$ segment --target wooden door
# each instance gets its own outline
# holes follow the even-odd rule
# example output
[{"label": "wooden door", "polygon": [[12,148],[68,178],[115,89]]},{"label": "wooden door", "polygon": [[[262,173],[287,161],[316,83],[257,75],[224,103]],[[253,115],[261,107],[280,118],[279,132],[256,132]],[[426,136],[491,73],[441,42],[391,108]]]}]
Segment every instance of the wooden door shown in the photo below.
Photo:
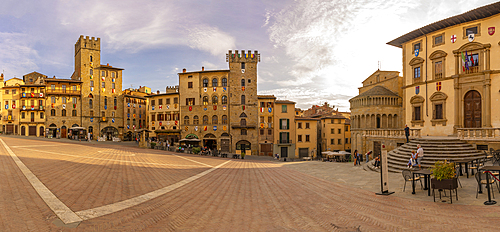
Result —
[{"label": "wooden door", "polygon": [[25,134],[25,126],[21,126],[21,136],[24,136]]},{"label": "wooden door", "polygon": [[381,142],[377,141],[374,141],[373,144],[373,153],[374,157],[379,156],[377,155],[381,155]]},{"label": "wooden door", "polygon": [[229,152],[230,144],[230,140],[228,139],[221,139],[221,152]]},{"label": "wooden door", "polygon": [[28,127],[29,131],[29,136],[36,136],[36,126],[30,126]]},{"label": "wooden door", "polygon": [[481,119],[482,115],[481,110],[481,97],[478,91],[472,90],[467,93],[464,98],[464,127],[467,128],[477,128],[481,127]]},{"label": "wooden door", "polygon": [[61,138],[66,138],[67,134],[66,128],[64,127],[65,128],[61,128]]}]

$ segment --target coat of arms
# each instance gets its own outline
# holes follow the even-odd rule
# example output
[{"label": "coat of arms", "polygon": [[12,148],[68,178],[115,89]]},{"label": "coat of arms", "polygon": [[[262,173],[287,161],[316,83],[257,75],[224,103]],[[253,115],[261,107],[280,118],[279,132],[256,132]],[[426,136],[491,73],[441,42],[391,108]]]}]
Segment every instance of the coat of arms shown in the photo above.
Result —
[{"label": "coat of arms", "polygon": [[419,49],[415,49],[414,53],[416,57],[419,55]]},{"label": "coat of arms", "polygon": [[495,32],[495,27],[489,27],[488,29],[488,33],[489,35],[493,35]]},{"label": "coat of arms", "polygon": [[475,38],[475,34],[472,33],[468,35],[468,40],[469,42],[473,42]]},{"label": "coat of arms", "polygon": [[420,91],[419,86],[416,86],[415,89],[415,93],[418,94],[419,94]]},{"label": "coat of arms", "polygon": [[436,90],[439,91],[441,90],[441,82],[437,82],[436,85]]}]

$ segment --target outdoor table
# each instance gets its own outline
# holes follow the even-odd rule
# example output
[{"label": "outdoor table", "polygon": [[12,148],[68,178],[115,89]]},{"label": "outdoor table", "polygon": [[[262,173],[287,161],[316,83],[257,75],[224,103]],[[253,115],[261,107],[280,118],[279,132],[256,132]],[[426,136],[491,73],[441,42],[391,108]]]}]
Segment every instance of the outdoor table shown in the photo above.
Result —
[{"label": "outdoor table", "polygon": [[415,174],[419,174],[424,176],[424,190],[428,190],[428,196],[430,196],[430,179],[431,171],[427,169],[422,169],[424,170],[418,170],[412,171],[412,178],[413,176],[412,185],[412,194],[415,194]]},{"label": "outdoor table", "polygon": [[339,162],[340,161],[340,157],[345,155],[343,154],[330,154],[326,155],[328,160],[330,160],[331,157],[332,159],[335,158],[335,161]]},{"label": "outdoor table", "polygon": [[469,170],[468,172],[469,163],[474,162],[474,161],[479,159],[482,158],[482,157],[478,158],[473,158],[469,159],[457,160],[453,161],[454,163],[459,164],[460,176],[463,176],[462,165],[464,163],[465,171],[467,174],[467,178],[469,178]]},{"label": "outdoor table", "polygon": [[[486,179],[488,194],[488,201],[485,201],[484,204],[487,205],[492,205],[497,203],[496,201],[492,200],[491,199],[491,190],[489,182],[489,178],[490,174],[488,174],[486,175]],[[484,166],[479,169],[481,171],[500,171],[500,166]],[[481,186],[480,182],[479,181],[479,186]]]}]

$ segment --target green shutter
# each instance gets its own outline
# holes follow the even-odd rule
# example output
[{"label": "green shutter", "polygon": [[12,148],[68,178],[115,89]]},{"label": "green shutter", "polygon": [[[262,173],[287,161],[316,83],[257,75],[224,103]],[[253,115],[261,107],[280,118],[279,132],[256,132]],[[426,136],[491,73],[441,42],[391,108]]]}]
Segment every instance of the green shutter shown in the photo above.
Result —
[{"label": "green shutter", "polygon": [[289,133],[287,132],[286,131],[287,135],[287,143],[289,143]]},{"label": "green shutter", "polygon": [[282,129],[282,119],[280,119],[279,122],[279,129]]},{"label": "green shutter", "polygon": [[287,120],[287,128],[285,129],[290,129],[289,123],[289,119],[285,119]]}]

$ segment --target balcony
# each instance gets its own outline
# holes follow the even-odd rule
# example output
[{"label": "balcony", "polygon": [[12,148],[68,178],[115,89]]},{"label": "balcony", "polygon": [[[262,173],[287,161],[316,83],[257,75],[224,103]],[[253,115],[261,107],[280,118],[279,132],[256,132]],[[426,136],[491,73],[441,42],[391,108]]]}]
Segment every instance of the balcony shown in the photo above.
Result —
[{"label": "balcony", "polygon": [[81,93],[81,91],[80,90],[76,90],[58,89],[46,89],[46,94],[51,95],[80,95]]},{"label": "balcony", "polygon": [[466,69],[464,73],[467,74],[479,73],[479,66],[469,66],[469,68],[467,71]]},{"label": "balcony", "polygon": [[231,128],[236,129],[240,128],[241,129],[255,129],[256,127],[256,125],[252,125],[250,124],[242,125],[239,123],[235,124],[231,124]]},{"label": "balcony", "polygon": [[288,139],[290,140],[284,139],[278,139],[277,142],[277,144],[286,145],[292,144],[292,140]]},{"label": "balcony", "polygon": [[7,115],[9,116],[4,116],[3,119],[5,121],[14,121],[14,117],[11,115]]},{"label": "balcony", "polygon": [[45,107],[43,106],[34,106],[33,108],[30,106],[22,106],[18,109],[20,109],[20,111],[44,111],[45,109]]},{"label": "balcony", "polygon": [[434,78],[437,79],[442,79],[443,77],[443,73],[435,73]]},{"label": "balcony", "polygon": [[43,98],[45,96],[44,93],[29,93],[23,92],[25,93],[21,93],[21,98]]}]

